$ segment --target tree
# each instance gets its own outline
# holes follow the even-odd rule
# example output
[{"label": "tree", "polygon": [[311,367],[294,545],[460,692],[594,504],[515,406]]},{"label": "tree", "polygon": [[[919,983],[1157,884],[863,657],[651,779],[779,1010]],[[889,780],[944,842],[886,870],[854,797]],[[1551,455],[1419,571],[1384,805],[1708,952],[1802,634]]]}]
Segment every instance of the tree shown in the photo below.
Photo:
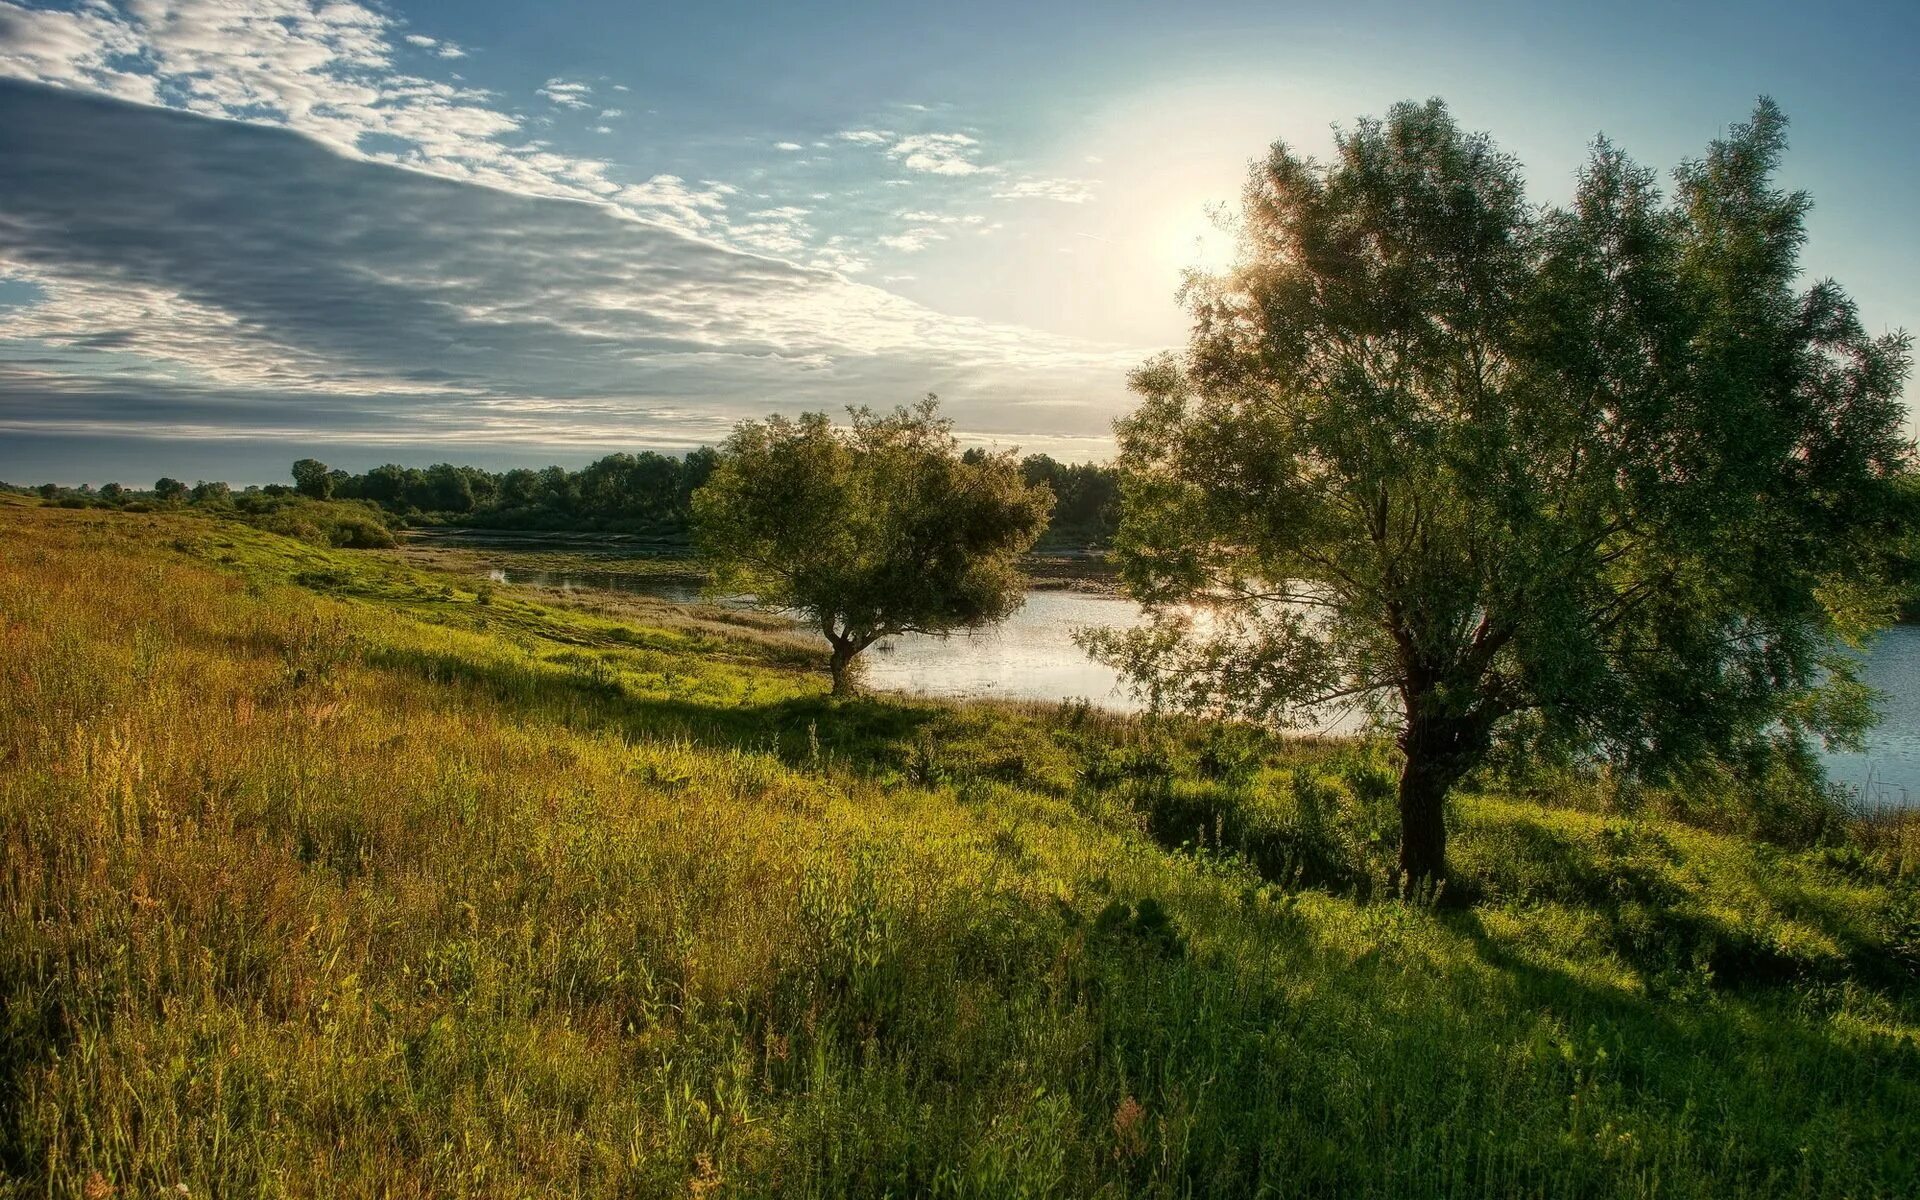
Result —
[{"label": "tree", "polygon": [[99,497],[108,503],[117,504],[124,502],[127,496],[127,489],[121,484],[117,482],[108,482],[99,488]]},{"label": "tree", "polygon": [[162,477],[154,484],[154,491],[157,498],[167,502],[177,502],[183,500],[187,494],[188,488],[182,481],[169,477]]},{"label": "tree", "polygon": [[336,481],[326,465],[314,458],[302,458],[293,463],[291,472],[296,491],[301,495],[316,500],[331,499]]},{"label": "tree", "polygon": [[518,468],[507,471],[502,477],[499,492],[502,504],[509,508],[522,508],[531,506],[538,500],[540,476],[532,469]]},{"label": "tree", "polygon": [[1019,605],[1025,584],[1017,561],[1044,529],[1052,500],[1047,490],[1024,485],[1011,452],[984,454],[964,463],[950,427],[931,395],[914,409],[878,414],[864,408],[850,410],[851,425],[837,429],[822,412],[742,423],[720,451],[708,482],[692,497],[696,544],[714,571],[715,588],[751,593],[761,604],[800,611],[829,641],[835,695],[852,691],[851,666],[859,653],[881,637],[910,632],[941,633],[998,622]]},{"label": "tree", "polygon": [[200,505],[217,505],[231,503],[231,487],[223,481],[197,481],[190,493],[191,504]]},{"label": "tree", "polygon": [[429,466],[423,471],[408,470],[406,499],[413,507],[426,512],[467,513],[475,507],[473,471],[447,462]]},{"label": "tree", "polygon": [[[1867,337],[1849,300],[1831,281],[1796,290],[1807,197],[1774,187],[1785,118],[1764,99],[1750,120],[1676,172],[1672,199],[1606,141],[1597,142],[1568,209],[1531,208],[1513,160],[1457,128],[1441,103],[1404,104],[1338,138],[1336,158],[1323,166],[1279,144],[1252,170],[1240,223],[1240,265],[1222,276],[1188,278],[1195,332],[1185,357],[1152,360],[1132,377],[1141,407],[1118,425],[1126,509],[1118,543],[1126,582],[1159,613],[1146,628],[1088,639],[1160,703],[1289,723],[1309,722],[1330,703],[1362,704],[1399,736],[1402,874],[1430,887],[1445,878],[1445,798],[1500,743],[1589,755],[1626,774],[1861,731],[1872,708],[1834,640],[1857,638],[1888,612],[1890,592],[1871,576],[1892,520],[1894,480],[1913,449],[1899,434],[1907,337]],[[1213,605],[1208,622],[1181,618],[1186,603]]]},{"label": "tree", "polygon": [[407,470],[396,464],[384,464],[372,469],[359,479],[357,489],[361,498],[370,500],[390,508],[397,508],[403,505],[407,488]]},{"label": "tree", "polygon": [[1904,510],[1899,523],[1905,532],[1896,537],[1890,552],[1888,571],[1895,585],[1901,592],[1900,619],[1909,622],[1920,621],[1920,473],[1910,472],[1899,481],[1899,493]]}]

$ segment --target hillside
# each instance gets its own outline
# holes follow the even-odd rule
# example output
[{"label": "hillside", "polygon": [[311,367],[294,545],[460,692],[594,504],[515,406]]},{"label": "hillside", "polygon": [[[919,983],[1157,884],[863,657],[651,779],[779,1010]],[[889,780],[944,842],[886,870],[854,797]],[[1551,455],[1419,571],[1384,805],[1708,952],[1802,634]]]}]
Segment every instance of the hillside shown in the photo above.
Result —
[{"label": "hillside", "polygon": [[1549,795],[1474,794],[1460,804],[1454,851],[1467,908],[1437,912],[1384,889],[1394,766],[1384,748],[1122,720],[1080,707],[958,706],[880,697],[833,703],[816,649],[767,618],[610,597],[566,604],[407,565],[392,552],[328,550],[202,515],[45,508],[0,497],[0,1178],[0,1195],[579,1196],[1911,1196],[1920,1190],[1920,842],[1909,824],[1786,846]]}]

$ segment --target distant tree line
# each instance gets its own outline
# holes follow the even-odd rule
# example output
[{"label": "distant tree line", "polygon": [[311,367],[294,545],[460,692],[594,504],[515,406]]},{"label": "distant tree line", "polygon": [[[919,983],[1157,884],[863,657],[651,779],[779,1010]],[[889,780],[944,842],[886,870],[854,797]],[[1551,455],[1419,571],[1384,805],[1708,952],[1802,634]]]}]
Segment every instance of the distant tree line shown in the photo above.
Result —
[{"label": "distant tree line", "polygon": [[[719,456],[715,450],[704,446],[678,458],[653,452],[611,454],[572,472],[560,466],[492,472],[476,467],[442,463],[423,468],[386,464],[359,475],[332,469],[310,457],[292,464],[295,491],[314,500],[364,500],[397,517],[484,527],[538,530],[607,530],[678,538],[686,536],[694,493],[710,479]],[[1048,542],[1058,545],[1106,545],[1117,522],[1117,477],[1113,468],[1096,464],[1065,464],[1041,453],[1020,459],[1019,471],[1026,486],[1046,485],[1057,499]],[[970,465],[986,460],[988,452],[975,449],[964,456]]]},{"label": "distant tree line", "polygon": [[[230,507],[247,516],[265,517],[299,501],[357,502],[375,510],[386,524],[443,524],[536,531],[586,530],[643,534],[674,542],[687,538],[694,493],[712,476],[719,453],[704,446],[679,457],[649,451],[611,454],[574,471],[560,466],[495,472],[474,466],[440,463],[420,468],[387,463],[357,475],[309,457],[292,463],[291,482],[235,489],[222,482],[185,483],[169,477],[159,479],[150,490],[136,490],[117,483],[67,488],[52,484],[21,490],[70,507]],[[1042,453],[1020,458],[1017,469],[1026,487],[1045,485],[1055,497],[1052,521],[1040,543],[1046,549],[1105,547],[1118,521],[1118,478],[1113,467],[1096,464],[1067,464]],[[975,448],[962,457],[972,466],[990,456]]]}]

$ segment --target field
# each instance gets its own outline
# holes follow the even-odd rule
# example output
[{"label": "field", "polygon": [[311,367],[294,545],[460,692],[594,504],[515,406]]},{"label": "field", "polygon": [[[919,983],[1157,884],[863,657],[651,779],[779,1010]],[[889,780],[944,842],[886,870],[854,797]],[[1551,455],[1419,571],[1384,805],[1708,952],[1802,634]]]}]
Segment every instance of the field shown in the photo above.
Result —
[{"label": "field", "polygon": [[0,1196],[113,1196],[1912,1196],[1920,1193],[1920,840],[1910,823],[1833,828],[1787,841],[1615,807],[1580,785],[1472,794],[1458,805],[1454,850],[1461,909],[1407,902],[1386,888],[1394,764],[1380,745],[1272,741],[1247,731],[1127,721],[1085,709],[828,699],[821,654],[770,619],[624,598],[562,602],[407,563],[392,551],[328,550],[202,515],[58,509],[0,498]]}]

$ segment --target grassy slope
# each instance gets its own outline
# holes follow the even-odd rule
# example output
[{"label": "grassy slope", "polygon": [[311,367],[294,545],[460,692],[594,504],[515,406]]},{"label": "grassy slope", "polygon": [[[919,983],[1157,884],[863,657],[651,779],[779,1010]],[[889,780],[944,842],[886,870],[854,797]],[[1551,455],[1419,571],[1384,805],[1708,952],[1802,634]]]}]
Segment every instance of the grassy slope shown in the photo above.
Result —
[{"label": "grassy slope", "polygon": [[[1457,860],[1481,904],[1457,914],[1279,884],[1374,856],[1390,763],[1374,749],[1231,745],[1194,729],[1166,734],[1076,710],[829,700],[809,652],[753,623],[633,602],[617,613],[549,606],[409,569],[387,554],[331,552],[192,516],[71,512],[0,501],[0,1178],[0,1195],[149,1195],[184,1183],[195,1195],[1912,1195],[1920,1191],[1920,912],[1907,859],[1843,848],[1793,854],[1658,821],[1611,819],[1482,796],[1461,804]],[[1164,848],[1211,829],[1247,855]]]}]

